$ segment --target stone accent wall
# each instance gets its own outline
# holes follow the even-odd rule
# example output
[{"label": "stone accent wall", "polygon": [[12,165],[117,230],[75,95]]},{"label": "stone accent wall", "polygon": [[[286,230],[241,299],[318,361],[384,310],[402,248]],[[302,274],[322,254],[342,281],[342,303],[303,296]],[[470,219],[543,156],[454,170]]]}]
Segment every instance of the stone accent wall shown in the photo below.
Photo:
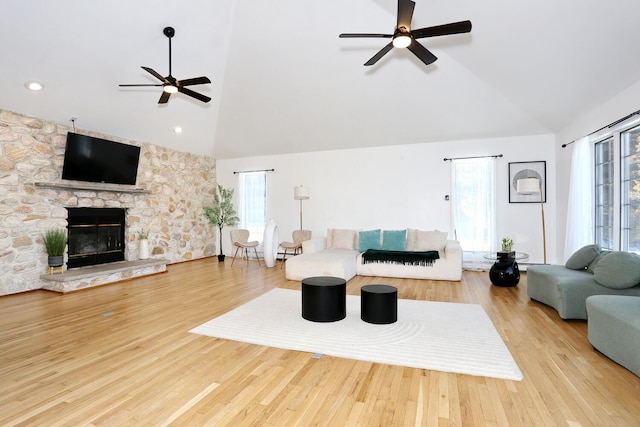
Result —
[{"label": "stone accent wall", "polygon": [[196,259],[215,254],[215,227],[211,226],[202,214],[203,206],[211,204],[215,190],[215,161],[212,157],[189,154],[154,145],[81,130],[75,132],[142,147],[136,186],[149,191],[144,194],[117,191],[117,187],[105,185],[105,189],[92,189],[82,190],[39,187],[36,182],[60,183],[68,127],[0,109],[0,295],[44,288],[39,276],[47,270],[47,258],[40,234],[47,229],[66,227],[67,207],[123,207],[127,209],[126,249],[125,256],[127,260],[137,260],[137,236],[141,231],[148,232],[152,258],[164,258],[174,262]]}]

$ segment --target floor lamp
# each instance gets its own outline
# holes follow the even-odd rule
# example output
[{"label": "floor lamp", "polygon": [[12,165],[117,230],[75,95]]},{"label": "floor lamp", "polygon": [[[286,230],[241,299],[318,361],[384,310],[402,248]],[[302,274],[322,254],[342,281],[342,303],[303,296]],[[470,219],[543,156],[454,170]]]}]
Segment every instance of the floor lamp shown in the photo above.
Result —
[{"label": "floor lamp", "polygon": [[303,228],[302,223],[303,216],[302,209],[302,201],[305,200],[309,199],[309,192],[308,188],[305,187],[301,185],[301,186],[294,187],[294,199],[300,201],[300,230],[304,229]]},{"label": "floor lamp", "polygon": [[518,179],[516,185],[516,190],[518,194],[529,195],[540,194],[541,215],[542,219],[543,250],[544,256],[544,264],[547,264],[546,251],[546,231],[545,227],[544,204],[544,199],[542,191],[542,183],[540,179],[533,177]]}]

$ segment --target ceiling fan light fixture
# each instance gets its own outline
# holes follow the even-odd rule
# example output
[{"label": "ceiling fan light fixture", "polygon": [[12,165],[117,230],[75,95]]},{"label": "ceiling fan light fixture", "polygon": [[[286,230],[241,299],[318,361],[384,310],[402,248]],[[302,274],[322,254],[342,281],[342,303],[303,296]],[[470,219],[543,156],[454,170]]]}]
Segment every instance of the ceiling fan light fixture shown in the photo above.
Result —
[{"label": "ceiling fan light fixture", "polygon": [[394,37],[392,42],[394,47],[399,48],[404,48],[408,47],[411,43],[412,39],[408,34],[404,33],[400,33]]},{"label": "ceiling fan light fixture", "polygon": [[163,87],[163,91],[166,93],[172,94],[178,92],[178,88],[176,86],[172,85],[166,85]]}]

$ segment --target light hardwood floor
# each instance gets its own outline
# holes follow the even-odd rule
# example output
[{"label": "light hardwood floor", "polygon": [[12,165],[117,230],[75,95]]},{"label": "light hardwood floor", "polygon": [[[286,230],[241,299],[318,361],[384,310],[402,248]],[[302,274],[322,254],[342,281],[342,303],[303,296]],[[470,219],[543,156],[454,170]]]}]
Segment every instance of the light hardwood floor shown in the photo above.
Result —
[{"label": "light hardwood floor", "polygon": [[525,274],[517,288],[491,287],[486,273],[465,272],[462,282],[449,282],[357,277],[348,282],[347,293],[357,295],[362,284],[383,283],[397,286],[400,298],[481,304],[496,326],[525,376],[521,382],[375,364],[331,357],[313,358],[311,354],[252,345],[191,334],[186,331],[276,287],[299,289],[300,283],[287,281],[279,264],[270,270],[253,263],[219,263],[213,258],[169,266],[167,273],[64,295],[43,291],[0,297],[0,425],[124,425],[147,426],[178,425],[192,426],[251,425],[276,426],[309,425],[414,426],[484,426],[640,426],[640,378],[595,351],[588,342],[586,321],[562,321],[554,310],[527,298]]}]

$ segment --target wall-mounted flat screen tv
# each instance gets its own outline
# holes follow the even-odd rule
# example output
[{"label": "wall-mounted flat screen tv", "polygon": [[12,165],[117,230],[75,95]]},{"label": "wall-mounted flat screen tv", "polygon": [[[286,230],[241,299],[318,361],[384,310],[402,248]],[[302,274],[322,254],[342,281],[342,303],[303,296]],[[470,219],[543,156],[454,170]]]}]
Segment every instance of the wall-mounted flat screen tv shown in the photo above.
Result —
[{"label": "wall-mounted flat screen tv", "polygon": [[62,175],[62,179],[92,182],[135,185],[140,153],[140,147],[69,132],[67,137],[65,154]]}]

